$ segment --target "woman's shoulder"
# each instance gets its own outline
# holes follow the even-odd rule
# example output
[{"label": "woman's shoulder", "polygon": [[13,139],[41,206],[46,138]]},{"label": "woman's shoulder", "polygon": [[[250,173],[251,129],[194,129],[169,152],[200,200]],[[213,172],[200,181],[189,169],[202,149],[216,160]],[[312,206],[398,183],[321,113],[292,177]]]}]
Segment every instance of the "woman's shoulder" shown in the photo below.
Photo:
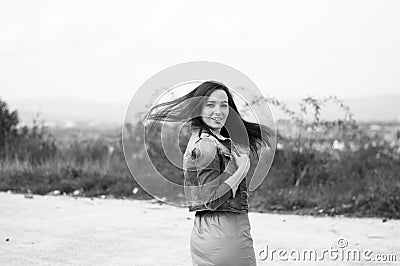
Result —
[{"label": "woman's shoulder", "polygon": [[202,133],[201,136],[196,138],[194,145],[196,149],[200,152],[205,155],[213,155],[217,152],[218,144],[214,137],[209,134],[205,133]]},{"label": "woman's shoulder", "polygon": [[218,145],[215,139],[210,135],[206,133],[202,133],[200,136],[196,135],[197,136],[192,136],[193,138],[190,142],[192,147],[188,147],[192,159],[196,161],[197,164],[203,165],[211,163],[216,157],[218,150]]}]

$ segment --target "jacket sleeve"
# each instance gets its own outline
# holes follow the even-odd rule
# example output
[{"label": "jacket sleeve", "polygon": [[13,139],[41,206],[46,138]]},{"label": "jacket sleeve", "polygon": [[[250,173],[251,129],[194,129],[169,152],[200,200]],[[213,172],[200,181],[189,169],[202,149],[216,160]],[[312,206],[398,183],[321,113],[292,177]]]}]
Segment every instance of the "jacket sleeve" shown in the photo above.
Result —
[{"label": "jacket sleeve", "polygon": [[206,207],[210,210],[215,210],[225,202],[233,197],[232,190],[230,186],[224,181],[232,174],[227,171],[221,172],[221,160],[219,156],[217,146],[214,140],[210,138],[202,138],[194,145],[193,154],[195,158],[195,163],[199,184],[200,196]]}]

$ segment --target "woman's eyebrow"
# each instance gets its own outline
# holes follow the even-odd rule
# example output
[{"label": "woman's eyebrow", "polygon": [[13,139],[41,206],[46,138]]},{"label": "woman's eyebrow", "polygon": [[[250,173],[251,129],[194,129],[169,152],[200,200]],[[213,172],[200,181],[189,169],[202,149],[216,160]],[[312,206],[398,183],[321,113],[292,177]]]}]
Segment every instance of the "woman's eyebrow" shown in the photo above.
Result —
[{"label": "woman's eyebrow", "polygon": [[[207,102],[215,103],[217,101],[213,100],[207,100]],[[228,101],[224,101],[226,100],[220,102],[224,103],[228,103]]]}]

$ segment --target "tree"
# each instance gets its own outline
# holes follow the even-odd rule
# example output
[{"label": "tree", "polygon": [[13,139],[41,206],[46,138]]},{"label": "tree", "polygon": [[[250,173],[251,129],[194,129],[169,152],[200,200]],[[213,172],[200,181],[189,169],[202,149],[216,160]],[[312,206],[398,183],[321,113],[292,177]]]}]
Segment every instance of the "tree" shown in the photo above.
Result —
[{"label": "tree", "polygon": [[9,109],[8,104],[0,98],[0,159],[8,158],[9,143],[17,137],[18,133],[17,127],[19,123],[18,112],[15,110],[11,112]]}]

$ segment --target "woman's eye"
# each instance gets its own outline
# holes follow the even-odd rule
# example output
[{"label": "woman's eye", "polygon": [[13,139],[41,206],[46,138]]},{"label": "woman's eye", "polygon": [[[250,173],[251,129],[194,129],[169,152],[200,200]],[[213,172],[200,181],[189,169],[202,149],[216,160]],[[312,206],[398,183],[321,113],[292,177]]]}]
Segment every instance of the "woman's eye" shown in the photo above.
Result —
[{"label": "woman's eye", "polygon": [[215,105],[210,103],[205,106],[209,107],[213,107]]},{"label": "woman's eye", "polygon": [[228,107],[228,105],[221,105],[221,107],[225,107],[224,108]]}]

